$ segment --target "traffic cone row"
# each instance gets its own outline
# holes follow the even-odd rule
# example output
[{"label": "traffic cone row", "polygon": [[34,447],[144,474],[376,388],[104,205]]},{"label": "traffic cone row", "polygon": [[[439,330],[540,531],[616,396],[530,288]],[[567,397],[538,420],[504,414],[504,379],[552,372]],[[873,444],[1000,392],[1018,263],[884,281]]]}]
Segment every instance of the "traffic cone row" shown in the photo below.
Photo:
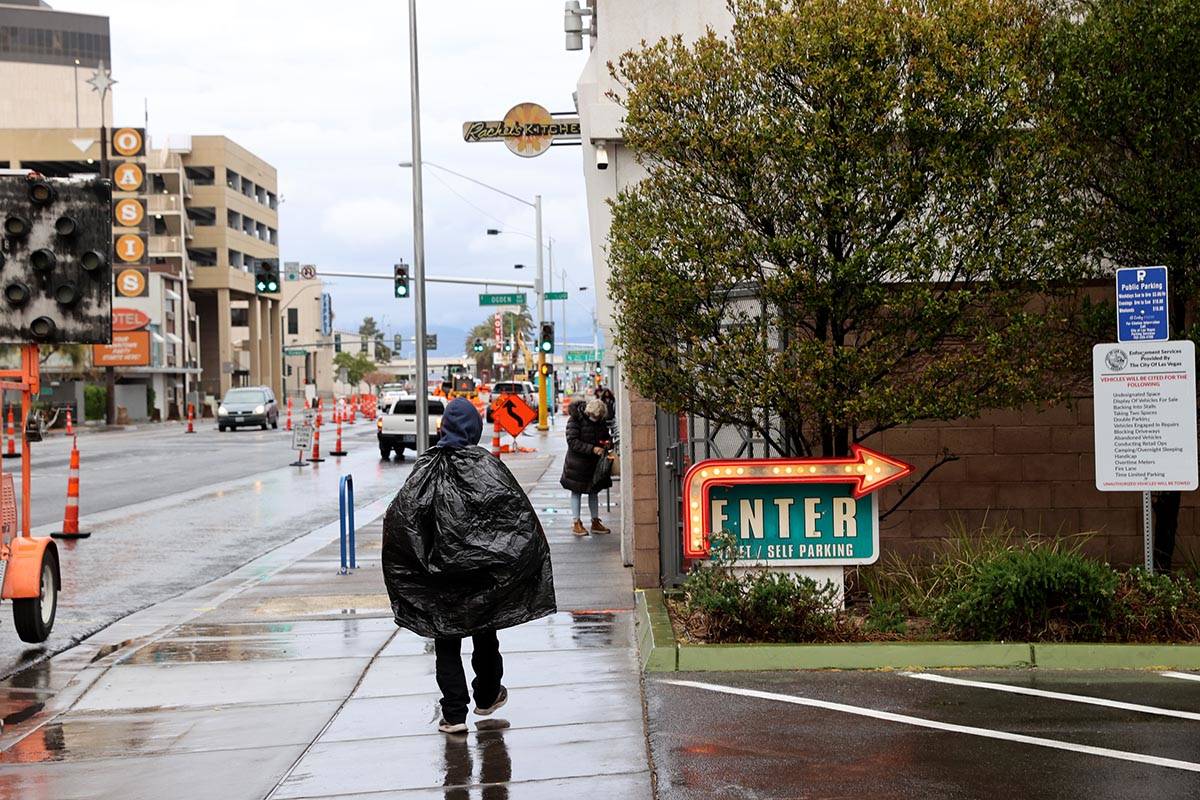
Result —
[{"label": "traffic cone row", "polygon": [[77,446],[77,439],[74,439],[71,452],[69,466],[68,489],[62,530],[51,534],[53,538],[71,539],[86,538],[90,536],[91,532],[80,532],[79,527],[79,479],[80,455]]},{"label": "traffic cone row", "polygon": [[321,401],[318,401],[318,410],[316,418],[316,424],[313,433],[313,443],[311,455],[309,459],[310,462],[323,462],[325,459],[320,456],[320,429],[322,424]]},{"label": "traffic cone row", "polygon": [[8,438],[7,449],[2,458],[17,458],[21,455],[16,452],[15,445],[16,438],[13,413],[11,405],[9,406],[7,414],[7,424],[6,435]]}]

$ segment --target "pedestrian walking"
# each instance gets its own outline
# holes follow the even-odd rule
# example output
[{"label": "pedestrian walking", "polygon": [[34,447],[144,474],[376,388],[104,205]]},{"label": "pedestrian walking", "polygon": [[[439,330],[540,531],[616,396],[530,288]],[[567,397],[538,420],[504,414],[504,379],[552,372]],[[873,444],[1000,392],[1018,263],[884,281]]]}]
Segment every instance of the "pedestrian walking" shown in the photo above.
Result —
[{"label": "pedestrian walking", "polygon": [[[497,632],[556,612],[549,544],[528,497],[504,464],[478,445],[483,427],[480,414],[466,398],[456,398],[445,407],[439,442],[420,457],[385,515],[382,561],[385,581],[397,625],[434,640],[437,684],[442,693],[439,731],[465,734],[469,701],[473,695],[476,715],[488,716],[508,701]],[[460,654],[461,639],[470,636],[473,642],[472,667],[475,676],[469,693]]]},{"label": "pedestrian walking", "polygon": [[[597,479],[601,459],[607,459],[611,448],[611,437],[606,419],[607,407],[598,397],[587,400],[576,400],[569,406],[566,433],[568,449],[564,462],[560,484],[570,492],[574,519],[572,533],[577,536],[584,536],[590,533],[605,534],[610,532],[599,517],[598,492],[612,486],[611,474],[604,473]],[[590,529],[583,526],[581,515],[583,494],[587,495],[591,521]]]}]

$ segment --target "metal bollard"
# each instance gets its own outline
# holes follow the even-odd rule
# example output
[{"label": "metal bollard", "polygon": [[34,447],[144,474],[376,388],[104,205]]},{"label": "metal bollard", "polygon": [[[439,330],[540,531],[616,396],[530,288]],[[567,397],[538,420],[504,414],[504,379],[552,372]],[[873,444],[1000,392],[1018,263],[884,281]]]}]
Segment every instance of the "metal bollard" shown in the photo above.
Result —
[{"label": "metal bollard", "polygon": [[348,574],[350,570],[356,569],[355,544],[354,502],[353,481],[352,475],[346,475],[341,477],[339,492],[340,550],[340,559],[341,563],[339,574]]}]

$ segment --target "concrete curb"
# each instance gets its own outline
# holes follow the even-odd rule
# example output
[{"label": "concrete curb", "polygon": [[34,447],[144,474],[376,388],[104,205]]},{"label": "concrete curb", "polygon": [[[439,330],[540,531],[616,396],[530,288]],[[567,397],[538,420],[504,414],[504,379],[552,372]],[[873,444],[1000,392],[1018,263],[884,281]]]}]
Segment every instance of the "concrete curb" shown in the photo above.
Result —
[{"label": "concrete curb", "polygon": [[1180,644],[1081,644],[965,642],[891,642],[835,644],[744,644],[712,645],[679,643],[675,638],[661,590],[637,590],[635,601],[639,660],[644,672],[851,669],[1037,668],[1068,670],[1146,669],[1200,669],[1200,645]]}]

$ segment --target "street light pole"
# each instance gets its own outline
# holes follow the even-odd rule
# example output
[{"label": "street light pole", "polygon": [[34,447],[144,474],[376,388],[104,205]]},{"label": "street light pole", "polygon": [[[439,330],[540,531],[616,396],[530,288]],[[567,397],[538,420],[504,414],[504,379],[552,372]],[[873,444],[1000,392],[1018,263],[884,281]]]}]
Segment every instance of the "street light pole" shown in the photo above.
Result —
[{"label": "street light pole", "polygon": [[417,375],[416,451],[419,456],[429,447],[429,426],[427,392],[427,353],[425,345],[426,327],[426,299],[423,218],[422,170],[418,60],[416,0],[409,0],[411,106],[413,179],[414,257],[415,364]]},{"label": "street light pole", "polygon": [[[535,231],[537,250],[537,272],[535,280],[535,289],[538,307],[537,311],[539,330],[545,319],[545,304],[543,287],[544,269],[542,210],[542,199],[539,193],[535,198]],[[548,404],[547,379],[544,368],[546,364],[546,354],[539,346],[538,405],[538,420],[537,429],[541,431],[548,431]]]},{"label": "street light pole", "polygon": [[[111,178],[109,167],[105,101],[110,88],[117,82],[111,78],[111,71],[106,68],[103,60],[101,60],[96,71],[88,82],[99,95],[101,108],[100,145],[100,174],[103,179]],[[110,366],[105,368],[106,406],[106,425],[114,425],[116,421],[115,369]]]}]

